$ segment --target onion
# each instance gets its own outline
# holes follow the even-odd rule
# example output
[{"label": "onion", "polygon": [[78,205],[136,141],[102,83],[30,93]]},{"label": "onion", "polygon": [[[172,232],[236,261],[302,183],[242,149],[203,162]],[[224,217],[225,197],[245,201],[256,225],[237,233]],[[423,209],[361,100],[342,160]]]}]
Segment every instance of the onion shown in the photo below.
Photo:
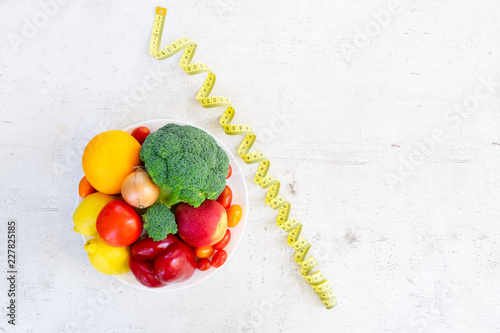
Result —
[{"label": "onion", "polygon": [[159,196],[160,189],[152,180],[148,173],[141,167],[136,167],[136,171],[127,176],[122,184],[121,193],[124,200],[131,206],[141,209],[149,207],[156,202]]}]

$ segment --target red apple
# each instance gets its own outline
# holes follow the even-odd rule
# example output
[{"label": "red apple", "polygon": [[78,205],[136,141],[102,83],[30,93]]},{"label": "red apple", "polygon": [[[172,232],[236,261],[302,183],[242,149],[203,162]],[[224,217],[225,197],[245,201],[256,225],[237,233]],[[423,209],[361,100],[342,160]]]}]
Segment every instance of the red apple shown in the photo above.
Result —
[{"label": "red apple", "polygon": [[178,228],[178,234],[185,243],[194,247],[202,247],[214,245],[223,238],[227,229],[227,216],[226,211],[220,203],[214,200],[205,200],[199,207],[195,208],[187,204],[182,203],[177,207],[175,215]]}]

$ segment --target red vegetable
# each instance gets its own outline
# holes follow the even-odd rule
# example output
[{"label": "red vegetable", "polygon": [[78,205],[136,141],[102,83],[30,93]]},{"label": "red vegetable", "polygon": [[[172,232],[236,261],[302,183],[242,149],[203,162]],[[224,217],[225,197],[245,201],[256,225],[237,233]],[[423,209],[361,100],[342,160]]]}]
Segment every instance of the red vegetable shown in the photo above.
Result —
[{"label": "red vegetable", "polygon": [[204,271],[208,270],[211,266],[210,260],[206,258],[201,258],[203,259],[199,259],[197,263],[197,266],[200,271]]},{"label": "red vegetable", "polygon": [[143,230],[142,220],[132,207],[122,200],[113,200],[104,206],[97,218],[96,223],[96,228],[99,235],[105,242],[112,246],[119,247],[131,245],[133,243],[139,238]]},{"label": "red vegetable", "polygon": [[214,268],[218,268],[222,266],[226,261],[227,259],[227,255],[226,251],[222,250],[220,250],[216,252],[212,258],[211,264]]},{"label": "red vegetable", "polygon": [[193,275],[197,265],[192,249],[181,241],[173,243],[164,250],[155,261],[154,266],[155,277],[161,282],[167,284],[174,282],[176,283],[184,281],[188,279]]},{"label": "red vegetable", "polygon": [[232,169],[231,165],[229,165],[228,174],[226,178],[227,179],[231,177],[232,173]]},{"label": "red vegetable", "polygon": [[231,233],[229,229],[227,229],[225,234],[222,239],[222,240],[215,244],[213,247],[216,250],[221,250],[225,248],[229,242],[231,238]]},{"label": "red vegetable", "polygon": [[232,191],[230,187],[226,185],[223,191],[220,195],[217,200],[224,208],[224,209],[228,209],[230,207],[232,199]]},{"label": "red vegetable", "polygon": [[176,237],[168,237],[161,241],[154,241],[148,237],[138,241],[134,243],[131,249],[131,256],[134,257],[139,258],[144,260],[153,261],[158,257],[163,250],[170,245],[175,241],[177,241]]},{"label": "red vegetable", "polygon": [[146,127],[142,126],[135,129],[134,130],[131,134],[138,142],[142,145],[146,138],[150,133],[150,130]]},{"label": "red vegetable", "polygon": [[130,268],[137,280],[138,281],[145,286],[152,288],[160,287],[165,285],[159,281],[155,276],[154,269],[154,262],[152,261],[142,260],[131,256],[129,263]]},{"label": "red vegetable", "polygon": [[172,283],[182,282],[188,279],[194,274],[197,264],[194,254],[193,249],[180,240],[176,235],[169,234],[165,240],[156,242],[149,238],[142,239],[133,244],[131,251],[130,269],[138,281],[145,286],[154,288],[163,286]]}]

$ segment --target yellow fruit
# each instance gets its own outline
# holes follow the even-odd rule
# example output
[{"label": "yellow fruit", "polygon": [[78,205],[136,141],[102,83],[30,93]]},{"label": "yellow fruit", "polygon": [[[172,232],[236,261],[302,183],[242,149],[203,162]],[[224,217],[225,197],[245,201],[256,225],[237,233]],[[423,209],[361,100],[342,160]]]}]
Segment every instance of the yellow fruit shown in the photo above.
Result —
[{"label": "yellow fruit", "polygon": [[89,195],[84,199],[76,209],[73,215],[73,219],[75,226],[73,230],[76,232],[88,237],[97,235],[96,224],[96,220],[99,213],[106,204],[113,200],[117,199],[117,196],[110,195],[97,192]]},{"label": "yellow fruit", "polygon": [[82,161],[83,170],[87,179],[94,188],[98,191],[107,194],[116,194],[120,192],[121,186],[125,178],[134,171],[134,167],[140,164],[140,160],[139,155],[141,146],[137,140],[129,134],[123,131],[117,130],[111,130],[99,134],[92,139],[87,145],[84,151]]},{"label": "yellow fruit", "polygon": [[99,236],[95,236],[94,238],[87,241],[84,248],[87,253],[92,266],[98,271],[107,275],[115,275],[124,274],[130,271],[129,265],[130,253],[130,246],[122,247],[113,247],[104,242]]}]

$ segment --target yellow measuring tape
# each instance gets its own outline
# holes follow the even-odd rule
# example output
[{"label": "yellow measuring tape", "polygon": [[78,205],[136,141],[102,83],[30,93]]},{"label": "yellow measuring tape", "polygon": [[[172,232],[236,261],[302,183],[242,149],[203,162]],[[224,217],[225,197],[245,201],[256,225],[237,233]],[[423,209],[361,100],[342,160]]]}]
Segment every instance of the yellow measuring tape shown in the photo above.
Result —
[{"label": "yellow measuring tape", "polygon": [[160,45],[165,22],[166,8],[157,7],[155,19],[150,44],[150,54],[158,60],[165,60],[184,49],[179,65],[189,76],[201,73],[209,73],[202,87],[198,92],[196,98],[204,108],[227,106],[226,110],[220,119],[220,124],[227,135],[246,135],[238,149],[238,153],[245,163],[250,164],[260,162],[254,181],[264,189],[268,189],[265,201],[273,209],[278,210],[277,225],[288,233],[287,241],[290,246],[295,249],[295,260],[300,266],[300,272],[306,281],[320,298],[327,309],[333,309],[337,303],[330,284],[320,271],[313,272],[318,265],[317,261],[311,256],[307,257],[311,244],[304,238],[300,236],[302,224],[289,216],[291,205],[288,201],[279,196],[280,182],[275,178],[267,174],[270,167],[270,162],[262,152],[249,152],[255,142],[256,136],[250,126],[246,124],[230,124],[236,113],[227,97],[221,96],[209,96],[215,84],[216,76],[205,63],[191,63],[197,47],[196,43],[185,37],[174,42],[160,50]]}]

